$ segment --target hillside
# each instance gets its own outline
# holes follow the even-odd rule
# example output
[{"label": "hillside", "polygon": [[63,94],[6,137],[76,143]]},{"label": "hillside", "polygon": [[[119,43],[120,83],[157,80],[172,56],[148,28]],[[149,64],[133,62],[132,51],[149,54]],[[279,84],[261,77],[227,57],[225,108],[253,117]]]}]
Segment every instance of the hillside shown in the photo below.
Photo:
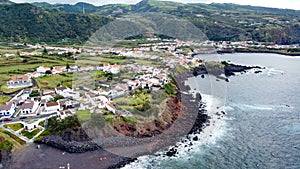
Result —
[{"label": "hillside", "polygon": [[50,12],[43,9],[35,6],[31,4],[13,4],[9,5],[0,5],[0,41],[27,42],[77,42],[81,42],[86,40],[91,34],[110,20],[106,17],[103,17],[99,15],[93,14],[85,15],[81,14],[77,14],[58,12]]},{"label": "hillside", "polygon": [[210,40],[229,40],[233,41],[246,40],[250,40],[272,42],[282,44],[300,43],[300,11],[294,10],[249,6],[232,4],[220,4],[216,3],[208,4],[197,3],[193,4],[185,4],[173,2],[150,0],[144,0],[134,5],[114,4],[110,5],[98,6],[80,2],[74,5],[64,4],[51,4],[44,2],[29,4],[12,4],[4,0],[0,0],[0,17],[4,18],[0,20],[0,41],[31,42],[59,42],[80,43],[85,41],[94,32],[106,23],[114,19],[130,13],[149,12],[160,12],[173,15],[189,20],[204,32]]}]

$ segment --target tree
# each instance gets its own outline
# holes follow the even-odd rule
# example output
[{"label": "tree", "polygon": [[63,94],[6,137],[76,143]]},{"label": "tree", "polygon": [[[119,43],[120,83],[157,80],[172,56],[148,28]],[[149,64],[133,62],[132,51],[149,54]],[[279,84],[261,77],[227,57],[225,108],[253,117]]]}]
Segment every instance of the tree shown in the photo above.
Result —
[{"label": "tree", "polygon": [[43,55],[47,55],[48,53],[47,49],[45,48],[44,47],[43,54]]},{"label": "tree", "polygon": [[64,97],[58,94],[54,97],[54,102],[55,102],[61,99],[64,99]]},{"label": "tree", "polygon": [[47,75],[51,75],[53,73],[49,70],[48,70],[44,73]]},{"label": "tree", "polygon": [[66,65],[66,69],[69,70],[70,68],[70,66],[68,62]]}]

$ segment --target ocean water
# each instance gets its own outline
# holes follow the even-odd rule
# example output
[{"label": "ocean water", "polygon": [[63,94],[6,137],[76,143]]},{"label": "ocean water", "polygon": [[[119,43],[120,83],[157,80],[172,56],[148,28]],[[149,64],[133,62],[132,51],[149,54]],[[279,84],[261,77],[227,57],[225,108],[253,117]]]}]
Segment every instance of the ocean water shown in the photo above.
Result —
[{"label": "ocean water", "polygon": [[[161,155],[165,152],[158,152],[154,155],[145,156],[139,157],[137,161],[125,166],[124,168],[156,168],[168,168],[172,169],[191,168],[199,169],[206,168],[222,168],[226,169],[231,168],[276,168],[300,169],[300,58],[273,54],[226,54],[217,56],[222,60],[230,61],[233,63],[248,65],[256,65],[264,67],[263,72],[258,74],[253,73],[239,74],[230,78],[230,82],[225,84],[224,82],[217,81],[212,77],[206,77],[204,80],[199,77],[190,79],[188,83],[192,86],[192,90],[200,91],[206,106],[207,112],[212,118],[209,126],[206,126],[201,134],[196,134],[200,139],[197,141],[192,141],[192,145],[186,146],[190,142],[177,144],[179,152],[175,157],[169,157]],[[220,116],[215,114],[215,111],[225,110],[227,114]],[[191,135],[191,139],[196,135]]]}]

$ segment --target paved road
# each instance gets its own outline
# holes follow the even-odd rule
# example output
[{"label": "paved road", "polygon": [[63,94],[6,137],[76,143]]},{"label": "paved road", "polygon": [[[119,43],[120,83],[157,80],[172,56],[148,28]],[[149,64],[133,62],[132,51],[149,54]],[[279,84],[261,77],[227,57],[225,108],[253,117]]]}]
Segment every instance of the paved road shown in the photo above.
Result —
[{"label": "paved road", "polygon": [[50,113],[52,114],[42,115],[32,117],[28,117],[24,119],[20,119],[21,117],[14,118],[10,121],[6,121],[0,122],[0,124],[3,124],[15,122],[21,122],[27,120],[25,121],[30,120],[38,120],[42,118],[46,118],[57,114],[58,113]]}]

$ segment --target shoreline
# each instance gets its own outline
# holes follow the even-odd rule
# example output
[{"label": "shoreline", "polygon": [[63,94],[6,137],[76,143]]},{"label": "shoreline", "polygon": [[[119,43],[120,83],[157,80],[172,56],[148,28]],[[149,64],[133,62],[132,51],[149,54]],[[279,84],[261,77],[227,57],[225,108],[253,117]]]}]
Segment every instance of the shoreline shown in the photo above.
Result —
[{"label": "shoreline", "polygon": [[[191,89],[188,85],[185,84],[186,80],[191,77],[195,77],[192,71],[187,71],[174,77],[178,91],[178,97],[183,103],[183,107],[180,112],[180,116],[172,125],[169,130],[157,137],[143,138],[138,141],[147,143],[136,146],[128,145],[124,144],[125,150],[133,150],[138,149],[142,152],[149,143],[160,143],[164,139],[163,134],[172,134],[168,136],[169,140],[160,147],[160,149],[153,149],[152,154],[159,152],[166,152],[163,156],[175,156],[178,154],[177,143],[184,143],[183,140],[188,138],[189,146],[193,145],[193,141],[203,140],[200,135],[205,128],[215,124],[215,122],[211,121],[211,117],[206,113],[206,107],[203,101],[200,93],[188,93]],[[94,151],[77,152],[75,151],[70,153],[66,152],[64,148],[60,149],[47,145],[42,145],[42,150],[49,151],[44,153],[48,153],[52,156],[47,159],[54,159],[62,154],[66,154],[67,159],[61,160],[65,162],[69,161],[71,165],[75,161],[81,163],[88,159],[95,158],[95,156],[106,154],[105,158],[109,158],[112,160],[106,163],[105,167],[102,164],[103,168],[119,168],[138,160],[136,158],[147,154],[142,154],[136,157],[131,158],[121,155],[115,155],[106,147],[97,146],[95,149],[87,146],[87,148]],[[25,158],[26,154],[35,154],[35,156],[42,156],[34,143],[31,147],[13,157],[17,161],[13,162],[13,166],[20,166],[28,160]],[[93,159],[94,163],[86,164],[88,168],[99,168],[99,161]],[[36,168],[36,166],[31,160],[30,163],[32,165],[28,168]],[[74,145],[72,144],[67,146],[74,150]],[[80,143],[79,148],[85,145],[84,143]],[[47,163],[48,162],[40,160],[41,164]],[[186,128],[185,124],[193,124]],[[198,135],[191,138],[191,135]],[[71,168],[78,168],[76,165]],[[121,137],[120,142],[124,141]],[[76,159],[78,158],[82,158],[78,161]],[[55,162],[57,164],[50,164],[53,165],[59,165]],[[174,133],[178,134],[173,136]],[[193,96],[196,94],[196,98]],[[186,130],[183,133],[182,130]],[[211,134],[209,134],[210,138]]]},{"label": "shoreline", "polygon": [[[166,133],[170,132],[171,134],[180,131],[180,126],[184,128],[184,124],[188,122],[194,124],[185,132],[189,134],[183,134],[182,134],[173,139],[169,142],[164,145],[164,147],[169,147],[180,141],[180,138],[184,137],[193,132],[197,130],[201,130],[207,121],[207,116],[203,116],[198,112],[200,104],[201,96],[202,95],[198,94],[196,100],[193,98],[192,94],[184,94],[184,91],[190,90],[189,86],[187,86],[183,83],[190,77],[194,77],[191,72],[186,72],[175,77],[176,85],[178,88],[178,94],[180,99],[187,103],[181,111],[179,119],[176,119],[174,123],[170,128],[177,127],[177,130],[165,131]],[[43,154],[48,154],[52,156],[47,159],[55,159],[63,154],[66,157],[70,159],[65,161],[72,161],[77,158],[81,158],[78,163],[82,162],[85,158],[92,158],[100,154],[106,154],[107,157],[111,157],[113,162],[117,159],[118,163],[112,162],[100,168],[118,168],[130,163],[136,160],[138,158],[131,158],[119,156],[111,153],[100,147],[96,149],[90,149],[94,151],[88,151],[84,153],[71,153],[65,152],[64,149],[59,149],[46,145],[41,145],[42,149],[36,149],[37,144],[33,144],[25,150],[13,156],[13,163],[12,165],[15,169],[17,166],[21,166],[28,162],[28,159],[24,158],[29,154],[37,156],[43,156]],[[37,164],[34,163],[38,158],[34,160],[29,160],[29,163],[28,168],[36,168]],[[95,162],[95,164],[91,163],[86,167],[92,168],[99,163]],[[154,137],[152,138],[145,138],[146,141],[153,141]],[[40,163],[43,164],[47,161],[40,159]],[[67,146],[74,150],[73,144]],[[190,102],[190,100],[195,100],[195,102]],[[181,123],[183,119],[185,123]],[[72,168],[77,168],[76,165]],[[164,137],[157,137],[161,139]],[[64,161],[63,158],[59,160]],[[194,116],[191,118],[188,116]],[[72,162],[70,162],[70,163],[72,167]],[[195,110],[197,111],[195,115]],[[56,165],[55,163],[51,165]]]},{"label": "shoreline", "polygon": [[[300,55],[299,51],[298,53],[292,53],[280,51],[266,50],[258,50],[244,49],[240,50],[242,49],[236,49],[231,53],[263,53],[278,54],[288,56],[300,56]],[[228,53],[223,53],[226,54]],[[229,54],[231,54],[230,52]]]},{"label": "shoreline", "polygon": [[[201,133],[206,126],[214,125],[214,122],[210,121],[211,117],[204,112],[206,112],[201,94],[199,92],[195,93],[188,93],[191,89],[190,86],[185,84],[187,79],[195,76],[192,71],[187,71],[189,72],[182,73],[174,77],[178,91],[177,96],[184,106],[181,109],[179,118],[174,121],[169,130],[162,134],[155,137],[143,138],[139,139],[137,143],[145,142],[145,144],[141,144],[138,146],[130,144],[124,144],[125,150],[138,150],[142,153],[144,149],[153,148],[150,152],[154,153],[157,152],[167,152],[163,155],[170,157],[176,155],[178,152],[176,144],[182,142],[184,138],[188,138],[189,146],[193,145],[192,141],[202,140],[201,135],[189,139],[190,135],[197,135]],[[66,155],[67,159],[60,159],[65,163],[68,161],[73,161],[71,164],[75,161],[81,163],[88,159],[101,155],[106,154],[105,159],[109,157],[113,162],[106,162],[105,168],[119,168],[124,166],[137,160],[137,157],[147,154],[140,154],[139,156],[130,158],[125,155],[121,155],[117,153],[118,155],[113,154],[108,147],[103,147],[95,143],[91,144],[93,146],[86,146],[89,142],[78,142],[70,140],[66,141],[58,136],[53,138],[54,140],[58,138],[62,143],[61,145],[50,139],[47,142],[53,145],[52,146],[44,142],[37,142],[39,143],[43,143],[40,150],[36,148],[36,144],[32,145],[12,158],[17,161],[13,161],[13,166],[21,166],[29,160],[25,158],[27,154],[33,154],[40,157],[47,153],[50,157],[47,159],[55,159],[62,154]],[[96,162],[88,164],[87,168],[93,168],[100,162],[93,160]],[[162,144],[160,148],[154,147],[146,147],[150,144]],[[32,159],[29,163],[33,165],[28,168],[37,168]],[[167,142],[161,143],[166,139],[163,134],[167,134],[169,139]],[[41,164],[48,163],[40,159]],[[124,141],[122,137],[120,137],[120,142]],[[78,161],[75,158],[83,158]],[[55,163],[50,165],[58,165],[56,161]],[[191,126],[186,126],[187,123]],[[72,168],[77,168],[76,165]],[[48,151],[41,153],[41,151]]]}]

